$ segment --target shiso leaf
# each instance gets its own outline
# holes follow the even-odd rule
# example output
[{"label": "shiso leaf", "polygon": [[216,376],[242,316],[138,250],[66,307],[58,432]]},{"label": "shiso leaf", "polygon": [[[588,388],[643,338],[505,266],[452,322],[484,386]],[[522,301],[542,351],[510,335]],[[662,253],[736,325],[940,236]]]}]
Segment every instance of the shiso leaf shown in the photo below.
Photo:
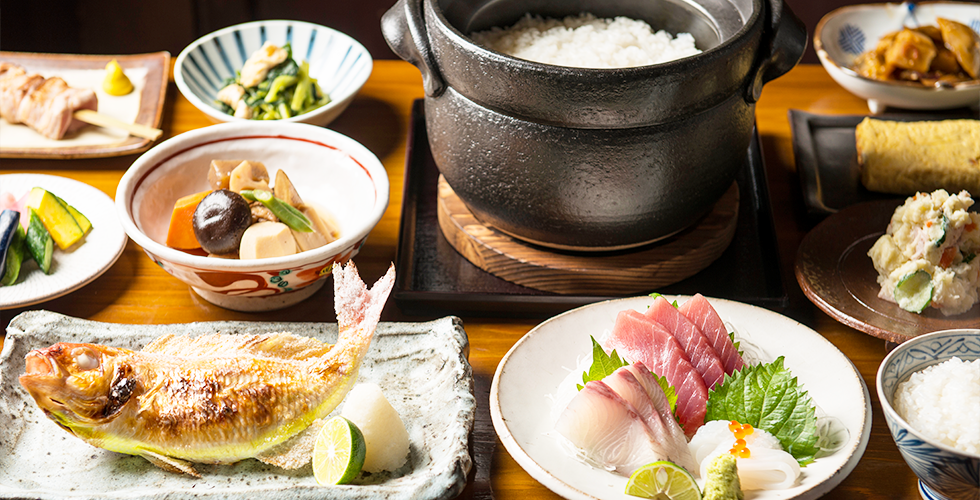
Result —
[{"label": "shiso leaf", "polygon": [[[593,381],[601,380],[610,375],[619,368],[629,364],[620,358],[614,349],[608,356],[601,345],[597,342],[593,336],[589,336],[593,344],[592,363],[588,372],[583,372],[583,384]],[[577,385],[578,390],[584,389],[584,385]]]},{"label": "shiso leaf", "polygon": [[735,349],[740,357],[744,355],[744,352],[739,348],[740,346],[740,342],[736,341],[735,338],[735,333],[733,332],[729,332],[728,334],[732,342]]},{"label": "shiso leaf", "polygon": [[806,392],[798,385],[797,380],[783,364],[785,358],[781,356],[769,364],[747,365],[733,375],[726,375],[724,381],[709,392],[705,421],[718,420],[735,420],[769,432],[778,438],[784,450],[793,455],[802,466],[813,461],[818,450],[817,441],[815,407]]}]

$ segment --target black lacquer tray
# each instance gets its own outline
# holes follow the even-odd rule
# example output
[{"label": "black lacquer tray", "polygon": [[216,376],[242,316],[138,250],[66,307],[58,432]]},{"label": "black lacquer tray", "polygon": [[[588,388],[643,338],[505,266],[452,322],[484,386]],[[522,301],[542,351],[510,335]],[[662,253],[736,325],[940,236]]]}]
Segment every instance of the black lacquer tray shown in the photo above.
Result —
[{"label": "black lacquer tray", "polygon": [[[792,131],[794,156],[808,216],[816,222],[855,203],[892,199],[897,207],[907,196],[868,191],[862,184],[860,168],[857,158],[855,128],[867,116],[863,115],[820,115],[790,108],[788,114]],[[971,118],[976,119],[976,113],[966,109],[955,109],[943,113],[905,111],[870,117],[882,120],[917,121]]]},{"label": "black lacquer tray", "polygon": [[[399,273],[392,295],[402,312],[409,315],[434,316],[449,314],[464,316],[495,316],[545,318],[585,304],[618,297],[605,296],[561,295],[532,289],[503,280],[475,266],[457,252],[444,237],[437,221],[437,197],[436,188],[439,172],[430,152],[425,126],[423,102],[419,100],[414,103],[408,141],[402,213],[397,257]],[[665,294],[691,295],[695,293],[777,309],[786,308],[788,301],[782,282],[768,189],[758,136],[755,132],[747,154],[746,166],[736,177],[740,190],[740,208],[737,228],[732,243],[719,259],[699,273],[678,283],[654,291]]]}]

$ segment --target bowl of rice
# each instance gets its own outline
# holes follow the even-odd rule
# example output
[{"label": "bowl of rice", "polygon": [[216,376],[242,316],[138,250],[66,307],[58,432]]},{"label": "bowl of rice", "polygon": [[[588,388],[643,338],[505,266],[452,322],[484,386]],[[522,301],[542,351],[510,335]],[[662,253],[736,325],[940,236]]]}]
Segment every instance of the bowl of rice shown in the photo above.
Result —
[{"label": "bowl of rice", "polygon": [[916,337],[901,344],[886,356],[879,368],[876,379],[877,391],[888,427],[904,459],[919,479],[919,491],[925,499],[977,498],[980,487],[980,371],[980,329],[955,329],[935,332]]}]

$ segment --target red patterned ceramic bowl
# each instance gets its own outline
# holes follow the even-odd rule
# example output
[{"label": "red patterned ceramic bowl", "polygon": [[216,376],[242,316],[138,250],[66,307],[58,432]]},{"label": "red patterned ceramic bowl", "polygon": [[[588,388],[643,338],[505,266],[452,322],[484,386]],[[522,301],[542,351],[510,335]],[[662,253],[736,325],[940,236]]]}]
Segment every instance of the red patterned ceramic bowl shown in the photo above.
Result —
[{"label": "red patterned ceramic bowl", "polygon": [[[290,306],[312,295],[322,284],[335,262],[345,262],[356,254],[385,211],[389,200],[389,182],[383,166],[374,154],[356,141],[330,130],[306,124],[270,122],[220,124],[184,133],[159,144],[140,156],[122,177],[115,196],[118,213],[126,233],[163,269],[187,284],[205,300],[225,308],[246,311],[266,311]],[[341,238],[320,248],[282,257],[247,260],[213,258],[168,247],[165,243],[174,202],[181,197],[210,189],[206,174],[212,159],[248,159],[264,163],[272,179],[280,168],[286,172],[305,202],[331,214],[340,227]]]}]

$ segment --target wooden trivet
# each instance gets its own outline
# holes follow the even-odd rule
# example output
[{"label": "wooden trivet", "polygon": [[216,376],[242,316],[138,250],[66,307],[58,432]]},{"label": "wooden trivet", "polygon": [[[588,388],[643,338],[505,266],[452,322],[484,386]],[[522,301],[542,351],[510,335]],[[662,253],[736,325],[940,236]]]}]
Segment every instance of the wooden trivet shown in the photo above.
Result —
[{"label": "wooden trivet", "polygon": [[471,263],[500,278],[530,288],[561,294],[618,295],[650,291],[678,282],[699,272],[719,257],[732,241],[737,225],[739,198],[738,186],[735,182],[707,215],[685,230],[664,240],[631,250],[605,253],[567,253],[536,246],[511,237],[477,220],[440,174],[438,185],[438,219],[441,230],[452,246]]}]

